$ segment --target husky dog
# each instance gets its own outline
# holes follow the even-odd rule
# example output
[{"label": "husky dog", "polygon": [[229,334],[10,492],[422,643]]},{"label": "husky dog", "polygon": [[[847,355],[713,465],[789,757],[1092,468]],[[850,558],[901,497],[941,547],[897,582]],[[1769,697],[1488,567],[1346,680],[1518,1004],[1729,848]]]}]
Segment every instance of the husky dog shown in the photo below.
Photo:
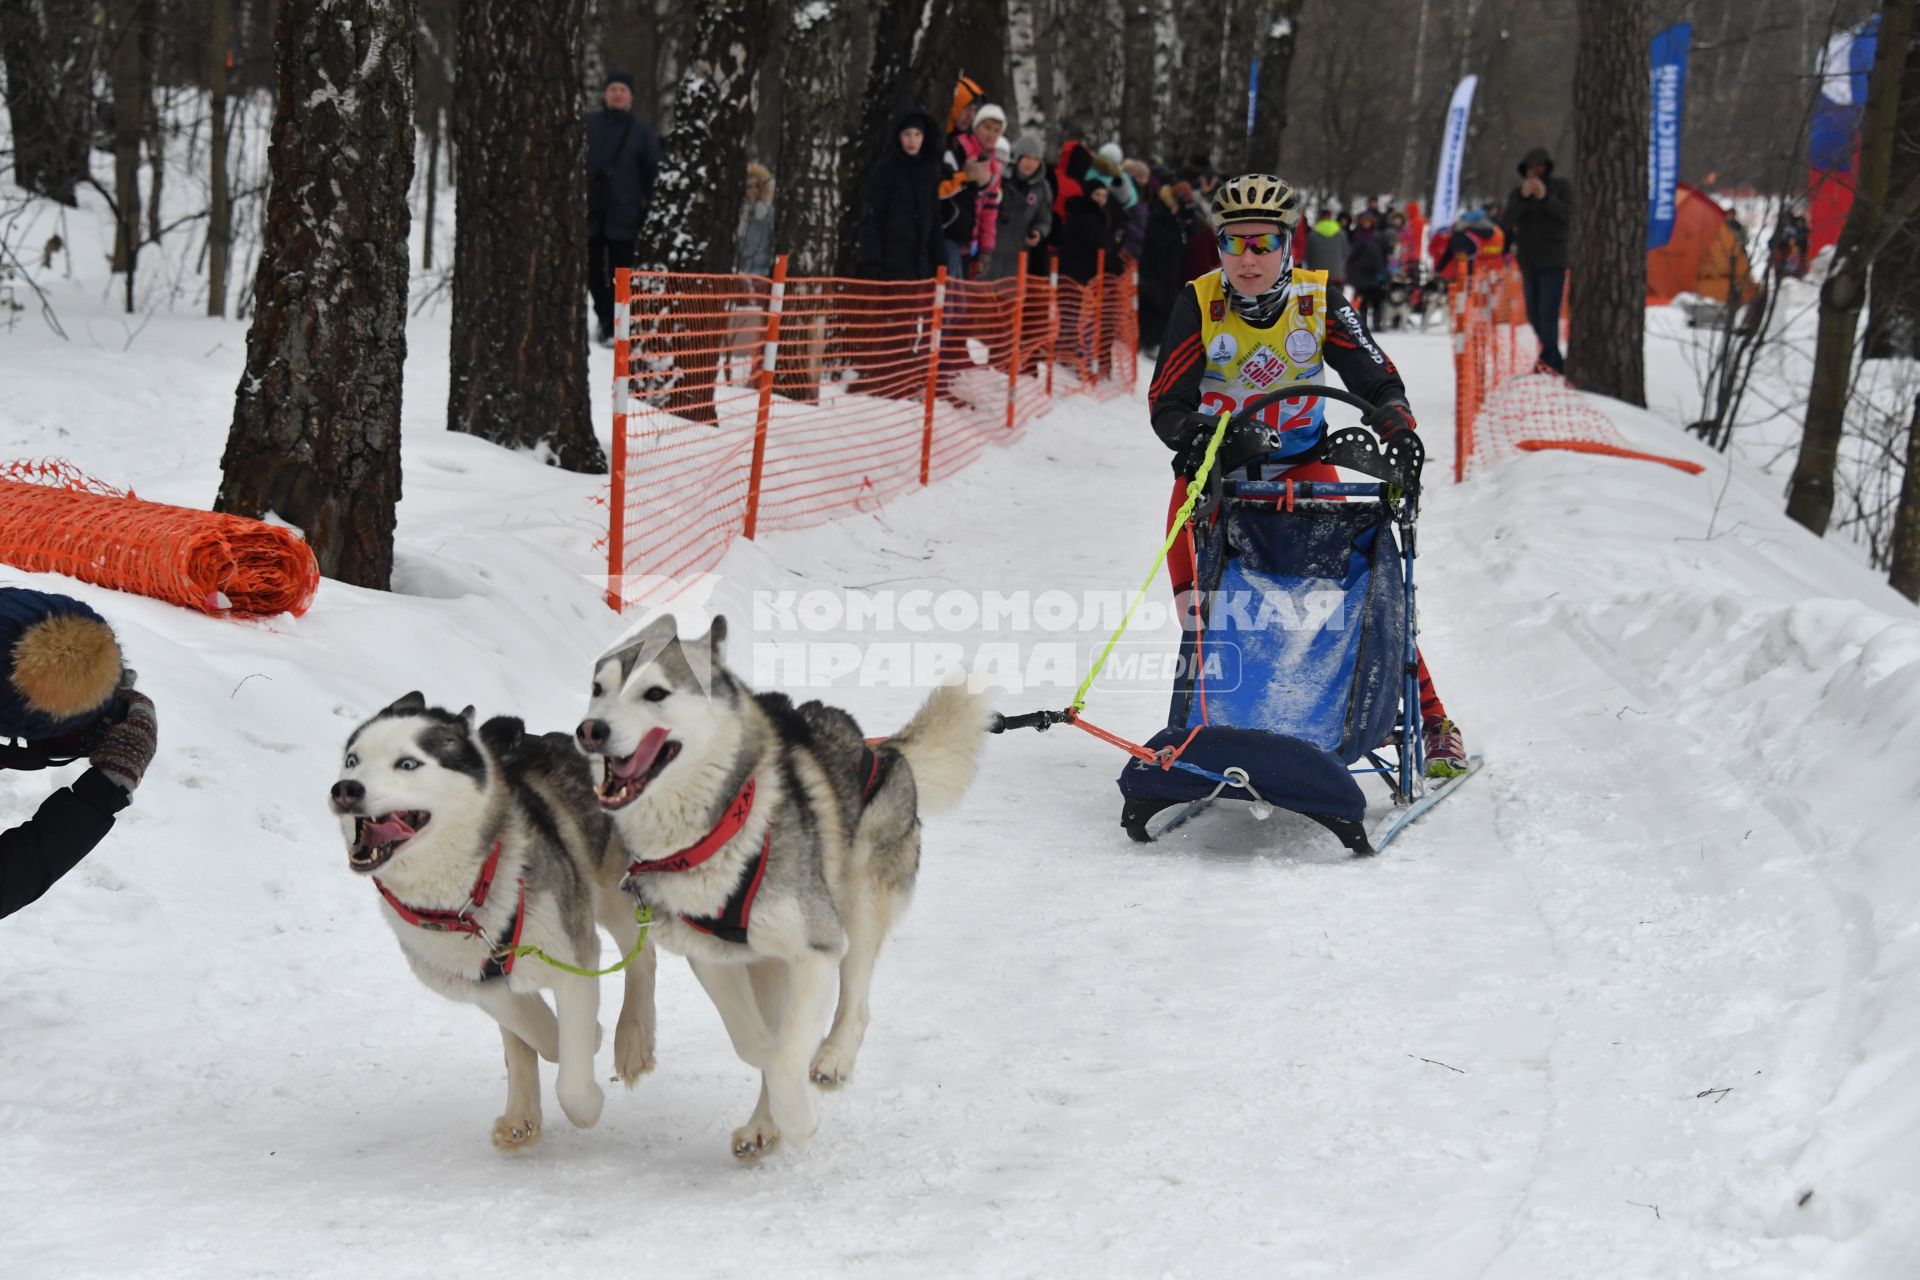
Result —
[{"label": "husky dog", "polygon": [[1412,303],[1416,290],[1416,283],[1406,272],[1397,272],[1389,278],[1382,299],[1378,328],[1382,330],[1399,330],[1406,327],[1412,314]]},{"label": "husky dog", "polygon": [[[598,804],[586,765],[565,734],[529,735],[519,719],[497,716],[475,730],[472,706],[457,715],[429,706],[413,691],[376,714],[351,735],[330,800],[347,842],[349,869],[373,879],[380,912],[394,931],[412,970],[428,987],[452,999],[477,1004],[501,1026],[508,1074],[508,1107],[493,1125],[493,1144],[508,1151],[530,1146],[541,1134],[538,1055],[558,1064],[557,1094],[564,1113],[579,1128],[591,1127],[600,1115],[604,1098],[592,1071],[599,1040],[597,979],[568,974],[513,949],[531,943],[555,959],[583,968],[597,967],[601,949],[594,922],[604,924],[625,956],[640,936],[633,909],[619,887],[628,861]],[[615,1030],[615,1068],[629,1086],[653,1065],[655,952],[650,944],[625,970],[625,1003]],[[558,1018],[539,992],[553,990]]]},{"label": "husky dog", "polygon": [[[721,661],[725,619],[716,619],[706,637],[682,645],[668,616],[599,662],[578,743],[593,757],[600,797],[627,849],[627,889],[655,911],[654,937],[664,949],[684,955],[719,1011],[739,1058],[763,1072],[759,1099],[750,1120],[731,1137],[734,1156],[755,1161],[785,1138],[798,1145],[817,1129],[815,1086],[834,1088],[849,1078],[869,1022],[868,995],[875,958],[894,918],[908,903],[919,862],[920,814],[954,806],[972,778],[987,719],[981,702],[959,685],[938,689],[900,733],[870,748],[849,714],[813,701],[796,708],[782,694],[753,694]],[[840,1003],[823,1043],[837,965]]]}]

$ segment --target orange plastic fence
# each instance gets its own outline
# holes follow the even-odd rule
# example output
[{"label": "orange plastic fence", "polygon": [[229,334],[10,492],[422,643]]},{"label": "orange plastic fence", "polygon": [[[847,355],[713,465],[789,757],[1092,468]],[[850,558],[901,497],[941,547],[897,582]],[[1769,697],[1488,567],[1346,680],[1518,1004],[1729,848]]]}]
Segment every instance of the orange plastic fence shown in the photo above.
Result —
[{"label": "orange plastic fence", "polygon": [[[1695,475],[1703,469],[1697,463],[1633,449],[1605,414],[1557,373],[1536,366],[1539,346],[1527,318],[1517,270],[1508,262],[1475,270],[1469,262],[1466,277],[1449,292],[1456,375],[1456,482],[1478,466],[1525,452],[1568,450],[1664,464]],[[1562,346],[1568,340],[1562,312]]]},{"label": "orange plastic fence", "polygon": [[317,590],[320,576],[312,550],[291,530],[255,520],[144,501],[102,483],[60,460],[24,460],[0,464],[0,561],[26,571],[59,573],[98,585],[135,592],[211,614],[250,617],[306,612]]},{"label": "orange plastic fence", "polygon": [[770,277],[621,271],[616,280],[615,388],[608,603],[617,610],[649,599],[718,563],[735,537],[806,527],[877,508],[895,495],[955,474],[991,446],[1009,443],[1059,395],[1117,396],[1133,391],[1139,357],[1134,269],[1088,282],[1028,275],[994,281],[883,282],[834,278],[788,278],[783,257]]}]

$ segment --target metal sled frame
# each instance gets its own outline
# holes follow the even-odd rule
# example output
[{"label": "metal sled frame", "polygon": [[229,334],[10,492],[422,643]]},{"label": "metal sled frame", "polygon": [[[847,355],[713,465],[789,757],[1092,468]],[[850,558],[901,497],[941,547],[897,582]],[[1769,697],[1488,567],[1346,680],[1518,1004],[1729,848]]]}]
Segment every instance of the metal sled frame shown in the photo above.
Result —
[{"label": "metal sled frame", "polygon": [[[1390,743],[1365,752],[1347,768],[1350,775],[1379,775],[1390,785],[1399,814],[1382,835],[1381,847],[1471,773],[1428,787],[1419,714],[1415,565],[1419,484],[1424,451],[1417,438],[1405,433],[1381,448],[1369,431],[1351,428],[1329,434],[1311,458],[1378,478],[1369,482],[1210,481],[1206,499],[1195,511],[1192,523],[1197,527],[1204,516],[1223,515],[1226,504],[1235,502],[1294,511],[1298,504],[1333,500],[1377,504],[1398,535],[1406,623],[1401,656],[1400,705]],[[1130,797],[1124,801],[1121,822],[1131,839],[1144,843],[1165,834],[1223,797],[1258,804],[1275,804],[1255,791],[1244,769],[1229,768],[1215,772],[1176,758],[1161,767],[1180,768],[1215,781],[1213,791],[1197,799]],[[1368,856],[1378,851],[1363,822],[1280,804],[1326,826],[1354,856]],[[1235,421],[1249,420],[1274,400],[1309,395],[1342,400],[1372,414],[1375,407],[1356,396],[1319,385],[1295,385],[1276,389],[1248,405]],[[1169,810],[1178,810],[1167,822],[1151,821]]]}]

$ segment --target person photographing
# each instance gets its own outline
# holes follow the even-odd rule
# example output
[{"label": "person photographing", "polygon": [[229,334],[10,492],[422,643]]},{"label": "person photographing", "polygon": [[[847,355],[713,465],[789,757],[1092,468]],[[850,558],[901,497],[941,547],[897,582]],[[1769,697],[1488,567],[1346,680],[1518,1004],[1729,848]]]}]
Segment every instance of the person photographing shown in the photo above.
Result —
[{"label": "person photographing", "polygon": [[0,588],[0,659],[4,659],[4,679],[0,681],[0,738],[12,740],[0,748],[0,768],[34,771],[86,759],[90,765],[73,783],[48,795],[30,819],[0,833],[0,918],[34,903],[100,843],[129,804],[158,744],[153,701],[134,687],[135,674],[124,667],[118,643],[108,623],[80,600],[19,588]]}]

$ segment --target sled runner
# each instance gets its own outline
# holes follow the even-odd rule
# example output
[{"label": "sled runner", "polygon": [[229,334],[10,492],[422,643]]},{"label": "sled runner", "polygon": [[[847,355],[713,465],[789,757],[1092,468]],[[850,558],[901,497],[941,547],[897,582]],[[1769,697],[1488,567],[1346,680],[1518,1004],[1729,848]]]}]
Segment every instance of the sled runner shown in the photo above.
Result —
[{"label": "sled runner", "polygon": [[[1258,422],[1262,410],[1283,399],[1336,398],[1374,417],[1374,406],[1353,394],[1316,384],[1291,384],[1268,393],[1217,425],[1206,464],[1171,537],[1191,538],[1197,573],[1192,593],[1181,604],[1186,623],[1167,725],[1144,744],[1132,744],[1085,722],[1079,715],[1092,674],[1069,710],[1006,718],[995,729],[1072,723],[1129,751],[1133,758],[1121,772],[1122,825],[1133,840],[1149,842],[1222,798],[1298,812],[1328,827],[1354,855],[1372,855],[1479,769],[1478,759],[1458,778],[1427,780],[1422,748],[1413,569],[1423,447],[1411,432],[1381,445],[1365,428],[1283,434]],[[1273,461],[1320,461],[1370,478],[1366,482],[1223,479]],[[1387,783],[1397,812],[1375,835],[1365,825],[1366,799],[1359,782],[1370,774]]]}]

